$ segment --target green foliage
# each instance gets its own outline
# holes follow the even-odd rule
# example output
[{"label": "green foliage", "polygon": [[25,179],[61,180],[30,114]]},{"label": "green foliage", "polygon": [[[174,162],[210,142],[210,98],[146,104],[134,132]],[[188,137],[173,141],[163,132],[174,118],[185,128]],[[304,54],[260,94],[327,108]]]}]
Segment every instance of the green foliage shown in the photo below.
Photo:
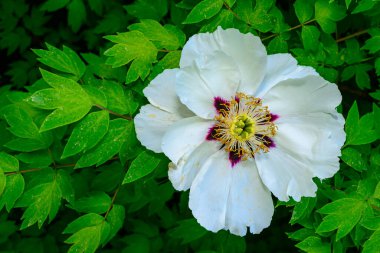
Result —
[{"label": "green foliage", "polygon": [[[380,124],[380,85],[380,2],[369,0],[356,1],[302,0],[291,1],[243,0],[212,1],[208,0],[137,0],[128,2],[99,0],[1,0],[0,5],[0,150],[0,247],[2,252],[180,252],[314,252],[377,252],[380,241]],[[178,67],[182,49],[187,39],[198,32],[212,32],[218,27],[234,28],[260,36],[269,53],[290,53],[295,56],[299,64],[313,67],[326,79],[337,84],[343,95],[342,105],[338,108],[346,119],[345,128],[347,139],[341,155],[341,168],[332,179],[315,180],[319,189],[315,198],[302,198],[300,202],[278,203],[271,226],[258,235],[241,238],[224,231],[214,234],[201,227],[192,216],[188,206],[188,192],[176,193],[167,178],[168,161],[165,157],[146,150],[137,139],[132,120],[140,107],[148,102],[141,92],[151,80],[164,70]]]}]

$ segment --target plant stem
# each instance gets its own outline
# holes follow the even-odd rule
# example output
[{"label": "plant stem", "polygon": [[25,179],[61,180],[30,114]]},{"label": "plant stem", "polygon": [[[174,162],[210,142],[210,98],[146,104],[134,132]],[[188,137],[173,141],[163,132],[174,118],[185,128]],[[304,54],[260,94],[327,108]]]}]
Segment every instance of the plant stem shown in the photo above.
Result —
[{"label": "plant stem", "polygon": [[352,38],[368,33],[368,29],[364,29],[366,30],[359,31],[350,35],[337,39],[336,42],[339,43],[349,39]]},{"label": "plant stem", "polygon": [[128,120],[132,120],[132,117],[120,114],[116,112],[110,110],[100,105],[98,105],[96,104],[95,106],[102,110],[104,110],[114,115]]}]

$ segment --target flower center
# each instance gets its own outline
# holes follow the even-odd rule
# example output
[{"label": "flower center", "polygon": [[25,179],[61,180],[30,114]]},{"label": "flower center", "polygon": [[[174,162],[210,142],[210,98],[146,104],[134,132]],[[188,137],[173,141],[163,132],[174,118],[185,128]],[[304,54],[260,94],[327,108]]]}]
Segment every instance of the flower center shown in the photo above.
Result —
[{"label": "flower center", "polygon": [[256,123],[255,122],[252,118],[247,115],[238,115],[234,120],[231,125],[230,129],[231,133],[233,136],[241,141],[245,141],[249,139],[254,133],[255,131],[255,127]]},{"label": "flower center", "polygon": [[215,98],[214,104],[218,113],[215,117],[216,124],[211,128],[207,137],[207,140],[216,140],[221,142],[222,146],[229,154],[232,166],[241,160],[243,160],[250,158],[254,158],[255,153],[262,151],[263,152],[268,152],[270,147],[275,146],[271,138],[276,134],[277,129],[273,121],[278,117],[270,113],[267,107],[262,105],[262,100],[242,93],[237,93],[235,97],[228,101],[220,98]]}]

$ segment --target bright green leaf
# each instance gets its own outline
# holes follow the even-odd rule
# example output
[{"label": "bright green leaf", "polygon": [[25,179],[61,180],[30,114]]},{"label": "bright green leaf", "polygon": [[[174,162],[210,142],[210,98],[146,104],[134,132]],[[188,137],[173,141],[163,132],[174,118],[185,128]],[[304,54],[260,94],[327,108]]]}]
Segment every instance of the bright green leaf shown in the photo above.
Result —
[{"label": "bright green leaf", "polygon": [[99,246],[106,240],[110,232],[110,225],[106,222],[103,217],[97,214],[91,213],[80,217],[74,221],[69,224],[64,231],[65,234],[69,233],[73,235],[68,238],[64,243],[73,244],[70,248],[68,252],[71,253],[77,252],[90,253],[94,253]]},{"label": "bright green leaf", "polygon": [[375,253],[379,252],[380,238],[380,229],[376,231],[375,231],[368,240],[364,243],[363,248],[363,249],[362,253]]},{"label": "bright green leaf", "polygon": [[60,187],[60,179],[55,172],[51,169],[46,169],[43,174],[44,178],[43,177],[44,182],[37,184],[33,187],[25,192],[21,197],[17,203],[17,207],[27,207],[22,217],[23,221],[20,229],[24,229],[38,222],[38,227],[41,228],[44,222],[49,215],[49,221],[52,221],[55,217],[59,209],[61,202],[62,195],[62,191]]},{"label": "bright green leaf", "polygon": [[74,129],[62,154],[62,159],[76,154],[83,151],[86,151],[94,147],[104,136],[108,132],[109,118],[109,113],[106,111],[99,111],[88,114]]},{"label": "bright green leaf", "polygon": [[216,15],[221,9],[223,5],[223,0],[203,0],[197,4],[191,11],[188,15],[183,23],[188,24],[197,23],[203,20],[208,19]]},{"label": "bright green leaf", "polygon": [[[324,217],[322,222],[317,229],[317,233],[329,232],[337,229],[336,240],[337,241],[347,235],[354,227],[358,223],[362,216],[363,211],[366,207],[366,203],[362,200],[351,198],[343,198],[335,201],[326,205],[317,211],[323,214],[329,214]],[[347,218],[347,214],[350,214],[349,219]]]},{"label": "bright green leaf", "polygon": [[2,195],[0,193],[0,210],[5,206],[7,211],[10,212],[10,211],[13,207],[18,199],[22,194],[24,190],[25,184],[24,177],[20,174],[11,174],[13,175],[8,175],[6,178],[6,187]]},{"label": "bright green leaf", "polygon": [[337,4],[338,3],[334,1],[324,0],[318,0],[315,4],[315,18],[318,23],[321,27],[323,31],[330,34],[336,31],[336,22],[344,18],[346,14],[345,13],[345,9],[344,7]]},{"label": "bright green leaf", "polygon": [[330,245],[327,243],[322,242],[320,238],[315,236],[309,236],[304,240],[296,245],[296,247],[306,252],[311,253],[330,253]]},{"label": "bright green leaf", "polygon": [[42,63],[50,67],[63,72],[71,74],[75,76],[76,80],[79,80],[85,72],[86,68],[83,62],[80,58],[77,53],[76,53],[71,49],[69,47],[63,46],[63,50],[59,50],[59,49],[46,43],[47,49],[49,50],[35,49],[32,51],[39,56],[38,60]]},{"label": "bright green leaf", "polygon": [[14,172],[19,170],[19,163],[17,159],[13,156],[3,152],[0,152],[0,170],[1,168],[3,172]]},{"label": "bright green leaf", "polygon": [[317,50],[316,44],[317,46],[319,42],[320,31],[314,26],[304,26],[303,25],[301,34],[304,47],[307,51],[308,50],[314,51]]},{"label": "bright green leaf", "polygon": [[311,1],[307,0],[298,0],[294,3],[294,7],[296,15],[297,16],[300,23],[304,23],[312,18],[314,11],[314,9]]},{"label": "bright green leaf", "polygon": [[365,45],[361,48],[364,49],[369,50],[370,53],[373,54],[379,51],[380,51],[380,29],[378,28],[374,28],[369,31],[371,38],[367,40],[366,39]]},{"label": "bright green leaf", "polygon": [[91,109],[92,103],[88,95],[78,83],[72,80],[52,73],[41,69],[41,71],[43,78],[48,84],[54,88],[45,89],[37,91],[29,98],[27,100],[30,104],[38,108],[51,110],[55,109],[51,114],[47,116],[41,126],[40,131],[45,131],[72,123],[77,121],[84,117],[89,111]]},{"label": "bright green leaf", "polygon": [[164,48],[170,50],[175,50],[184,44],[185,40],[185,36],[182,31],[174,26],[168,25],[163,26],[158,22],[154,20],[150,20],[142,20],[138,23],[133,24],[128,27],[130,30],[134,30],[139,31],[144,34],[144,36],[155,44],[159,48]]},{"label": "bright green leaf", "polygon": [[349,147],[347,147],[342,150],[342,154],[341,159],[347,164],[356,170],[359,171],[367,170],[367,164],[366,159],[357,149]]},{"label": "bright green leaf", "polygon": [[115,67],[119,67],[127,64],[130,62],[132,62],[127,73],[126,82],[130,83],[137,80],[139,77],[143,80],[148,76],[152,63],[156,61],[156,57],[158,51],[154,44],[147,39],[144,34],[138,31],[129,31],[131,32],[120,33],[117,35],[113,35],[105,36],[105,38],[117,44],[106,50],[104,54],[108,57],[106,63]]}]

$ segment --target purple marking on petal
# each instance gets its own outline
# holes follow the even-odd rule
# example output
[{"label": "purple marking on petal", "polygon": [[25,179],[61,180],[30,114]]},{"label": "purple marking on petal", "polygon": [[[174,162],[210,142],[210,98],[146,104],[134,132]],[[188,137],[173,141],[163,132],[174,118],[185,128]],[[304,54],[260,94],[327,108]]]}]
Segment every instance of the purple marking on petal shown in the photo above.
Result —
[{"label": "purple marking on petal", "polygon": [[217,113],[221,113],[221,111],[225,111],[229,110],[228,105],[229,107],[229,102],[226,100],[220,97],[214,97],[214,106],[217,112]]},{"label": "purple marking on petal", "polygon": [[264,139],[266,143],[263,144],[269,148],[275,148],[276,146],[276,145],[273,140],[269,137],[266,136],[262,139]]},{"label": "purple marking on petal", "polygon": [[241,157],[238,153],[231,151],[229,153],[229,160],[231,164],[231,166],[232,168],[241,161]]},{"label": "purple marking on petal", "polygon": [[271,120],[272,122],[278,119],[279,117],[280,116],[276,114],[272,114],[271,112],[270,117],[271,115]]},{"label": "purple marking on petal", "polygon": [[208,132],[206,136],[206,140],[208,141],[212,141],[217,140],[214,136],[215,136],[217,127],[215,126],[211,127],[210,127]]}]

